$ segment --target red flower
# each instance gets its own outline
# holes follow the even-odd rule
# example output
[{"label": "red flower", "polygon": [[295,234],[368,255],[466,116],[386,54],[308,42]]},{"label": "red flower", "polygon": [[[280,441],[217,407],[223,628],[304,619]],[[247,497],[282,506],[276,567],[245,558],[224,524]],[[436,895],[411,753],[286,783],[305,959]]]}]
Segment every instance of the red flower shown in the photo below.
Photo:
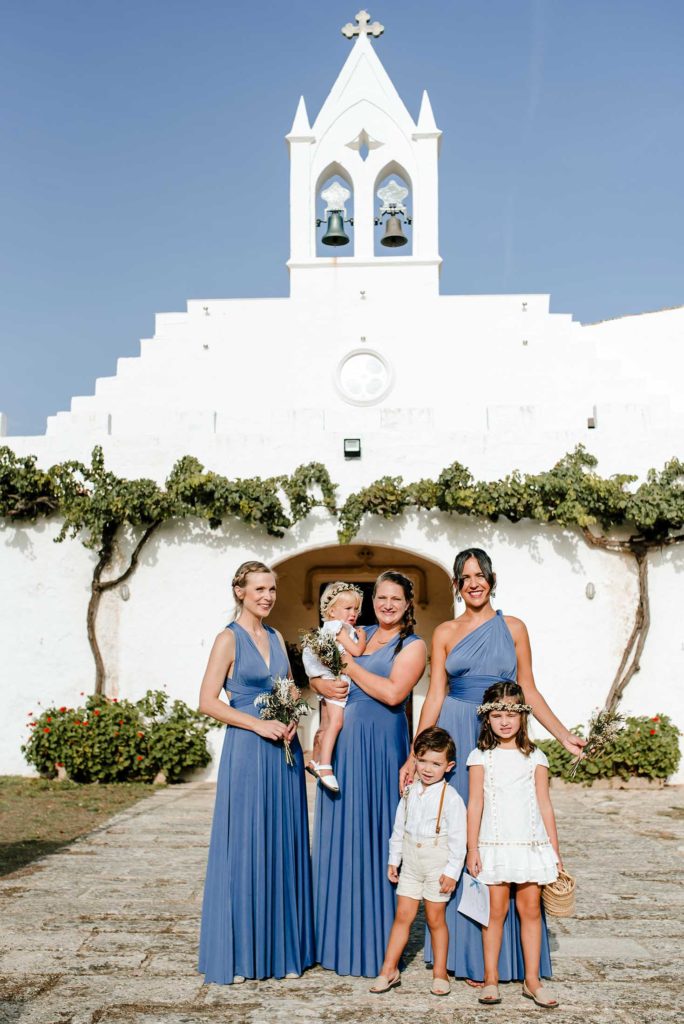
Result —
[{"label": "red flower", "polygon": [[657,732],[657,730],[653,729],[650,730],[650,735],[655,735]]},{"label": "red flower", "polygon": [[654,722],[658,722],[660,721],[660,717],[656,715],[651,720]]},{"label": "red flower", "polygon": [[44,727],[43,730],[44,733],[48,733],[51,731],[49,727]]},{"label": "red flower", "polygon": [[137,755],[137,760],[140,761],[144,759],[142,755]]},{"label": "red flower", "polygon": [[75,720],[75,723],[73,724],[80,725],[82,724],[81,720]]},{"label": "red flower", "polygon": [[137,735],[139,736],[137,737],[143,737],[145,733],[138,731]]},{"label": "red flower", "polygon": [[60,713],[64,713],[67,711],[67,707],[65,706],[63,706],[59,708]]},{"label": "red flower", "polygon": [[81,696],[85,695],[83,691],[81,691],[80,694]]},{"label": "red flower", "polygon": [[36,721],[29,723],[29,727],[36,727],[37,723],[38,722],[34,722]]},{"label": "red flower", "polygon": [[118,698],[112,698],[112,702],[115,703],[119,702],[118,701]]},{"label": "red flower", "polygon": [[52,720],[52,719],[49,715],[46,719],[46,720],[49,724]]},{"label": "red flower", "polygon": [[30,711],[27,713],[27,717],[32,716],[34,712]]},{"label": "red flower", "polygon": [[58,767],[63,767],[63,763],[61,762],[55,762],[55,766]]},{"label": "red flower", "polygon": [[123,720],[119,720],[119,725],[123,725],[124,724]]},{"label": "red flower", "polygon": [[93,713],[96,717],[97,716],[100,714],[100,711],[97,709],[94,709]]}]

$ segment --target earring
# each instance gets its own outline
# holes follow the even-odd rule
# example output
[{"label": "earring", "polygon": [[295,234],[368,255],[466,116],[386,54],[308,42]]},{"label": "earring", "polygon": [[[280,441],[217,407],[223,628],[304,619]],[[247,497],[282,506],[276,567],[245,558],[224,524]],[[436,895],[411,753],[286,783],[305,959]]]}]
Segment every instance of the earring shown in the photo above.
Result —
[{"label": "earring", "polygon": [[462,600],[460,593],[456,596],[456,600],[459,604]]},{"label": "earring", "polygon": [[496,596],[496,587],[492,588],[490,596],[493,598]]}]

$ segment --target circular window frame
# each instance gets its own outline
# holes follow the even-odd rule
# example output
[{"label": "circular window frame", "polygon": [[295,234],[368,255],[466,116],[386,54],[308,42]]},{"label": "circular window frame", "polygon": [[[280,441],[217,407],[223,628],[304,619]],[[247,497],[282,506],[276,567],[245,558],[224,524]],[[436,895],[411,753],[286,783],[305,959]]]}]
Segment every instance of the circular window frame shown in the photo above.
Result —
[{"label": "circular window frame", "polygon": [[[346,403],[359,407],[367,407],[379,404],[388,396],[394,386],[395,378],[394,370],[390,362],[377,350],[365,347],[358,347],[346,353],[338,363],[335,373],[334,381],[336,389],[341,397]],[[386,371],[387,377],[386,385],[379,394],[371,398],[361,399],[351,396],[345,389],[342,382],[342,374],[346,365],[350,360],[359,355],[372,356],[380,362]]]}]

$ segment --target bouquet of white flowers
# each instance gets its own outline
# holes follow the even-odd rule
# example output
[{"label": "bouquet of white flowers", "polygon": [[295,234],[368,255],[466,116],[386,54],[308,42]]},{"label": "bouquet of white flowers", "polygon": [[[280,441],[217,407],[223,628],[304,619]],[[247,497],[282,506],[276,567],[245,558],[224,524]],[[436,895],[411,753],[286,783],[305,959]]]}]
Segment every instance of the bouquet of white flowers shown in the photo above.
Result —
[{"label": "bouquet of white flowers", "polygon": [[302,647],[308,647],[318,659],[335,677],[339,677],[342,671],[343,657],[336,640],[330,633],[320,628],[301,634],[301,641]]},{"label": "bouquet of white flowers", "polygon": [[[300,718],[309,713],[310,707],[301,696],[301,692],[289,678],[274,677],[273,689],[269,692],[264,692],[258,695],[254,701],[254,705],[260,708],[259,718],[266,720],[276,720],[288,726],[293,723],[298,724]],[[284,740],[284,751],[287,764],[293,767],[294,761],[289,741]]]}]

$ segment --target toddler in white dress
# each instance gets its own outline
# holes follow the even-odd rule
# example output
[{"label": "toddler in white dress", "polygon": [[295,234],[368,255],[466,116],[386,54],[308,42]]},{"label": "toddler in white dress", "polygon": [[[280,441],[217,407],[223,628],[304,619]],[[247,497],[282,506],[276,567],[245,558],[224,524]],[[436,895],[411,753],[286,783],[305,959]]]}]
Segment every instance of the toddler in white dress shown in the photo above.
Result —
[{"label": "toddler in white dress", "polygon": [[[328,634],[336,640],[340,652],[355,657],[363,654],[366,646],[365,630],[354,628],[363,600],[363,592],[352,584],[339,581],[326,586],[321,596],[320,607],[321,616],[324,621],[319,632]],[[344,710],[348,698],[336,699],[320,697],[320,726],[316,735],[311,759],[306,766],[306,770],[317,778],[322,785],[333,792],[339,792],[339,784],[332,770],[332,757],[337,739],[344,723]],[[308,678],[335,679],[334,673],[322,663],[310,647],[305,645],[302,650],[302,662]],[[351,681],[348,676],[341,674],[340,679],[349,685]]]},{"label": "toddler in white dress", "polygon": [[498,987],[498,964],[504,922],[508,911],[511,884],[516,884],[516,908],[520,919],[521,941],[525,963],[523,995],[546,1007],[558,1006],[558,1002],[539,980],[541,941],[540,908],[541,886],[556,880],[561,862],[554,814],[549,794],[547,757],[528,739],[527,720],[531,709],[524,701],[523,691],[517,683],[507,681],[494,684],[485,691],[483,704],[477,709],[483,720],[477,747],[468,755],[469,780],[467,868],[471,875],[488,885],[490,892],[490,918],[488,926],[483,928],[485,984],[479,998],[480,1004],[491,1005],[501,1002]]}]

